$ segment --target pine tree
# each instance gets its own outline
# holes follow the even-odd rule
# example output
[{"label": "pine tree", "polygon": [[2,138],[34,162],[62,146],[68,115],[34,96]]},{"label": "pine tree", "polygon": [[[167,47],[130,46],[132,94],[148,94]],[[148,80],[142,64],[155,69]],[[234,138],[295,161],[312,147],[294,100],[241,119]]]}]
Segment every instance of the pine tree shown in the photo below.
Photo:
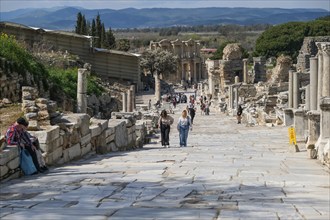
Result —
[{"label": "pine tree", "polygon": [[99,48],[101,47],[102,37],[101,39],[102,35],[102,26],[100,16],[99,12],[96,18],[96,44],[95,46]]},{"label": "pine tree", "polygon": [[88,35],[87,34],[87,25],[86,20],[84,15],[82,15],[81,28],[81,33],[80,34]]},{"label": "pine tree", "polygon": [[109,49],[114,49],[116,46],[116,41],[113,33],[110,27],[106,33],[106,39],[108,46]]},{"label": "pine tree", "polygon": [[80,11],[77,15],[77,19],[75,29],[75,33],[80,34],[81,34],[82,20],[82,15]]}]

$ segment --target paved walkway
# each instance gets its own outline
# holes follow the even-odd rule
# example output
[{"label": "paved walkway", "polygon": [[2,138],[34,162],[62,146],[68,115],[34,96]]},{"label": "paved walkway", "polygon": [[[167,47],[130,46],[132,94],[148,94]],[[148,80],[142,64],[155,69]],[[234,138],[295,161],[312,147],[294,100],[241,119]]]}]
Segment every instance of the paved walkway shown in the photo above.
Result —
[{"label": "paved walkway", "polygon": [[[248,127],[236,124],[235,119],[219,113],[202,117],[198,111],[193,130],[189,135],[188,148],[178,148],[178,133],[173,125],[171,133],[171,149],[161,148],[159,143],[146,145],[144,149],[127,152],[118,152],[105,155],[98,155],[56,168],[52,168],[49,173],[27,177],[0,184],[0,218],[4,220],[11,219],[55,220],[62,219],[108,219],[112,220],[135,219],[147,220],[154,219],[190,219],[214,220],[227,219],[294,219],[329,220],[329,170],[314,160],[307,159],[306,152],[292,153],[288,152],[287,127]],[[176,121],[181,112],[178,108],[174,116]],[[183,109],[183,103],[178,106]]]}]

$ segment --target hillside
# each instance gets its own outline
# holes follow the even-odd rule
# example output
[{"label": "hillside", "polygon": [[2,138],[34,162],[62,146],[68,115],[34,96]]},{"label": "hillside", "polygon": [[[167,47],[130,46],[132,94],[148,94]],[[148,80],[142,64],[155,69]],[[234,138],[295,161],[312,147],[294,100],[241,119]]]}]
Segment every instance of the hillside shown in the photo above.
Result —
[{"label": "hillside", "polygon": [[164,8],[137,9],[133,8],[128,8],[119,10],[105,9],[96,9],[92,10],[72,7],[63,7],[65,8],[47,9],[24,9],[8,12],[1,12],[0,21],[9,21],[36,27],[58,30],[69,30],[74,28],[78,11],[85,15],[87,20],[92,20],[99,13],[106,26],[113,28],[134,28],[157,27],[182,26],[225,24],[237,24],[241,25],[258,24],[280,24],[292,21],[308,21],[320,17],[328,15],[330,12],[322,9],[292,9],[270,8],[220,8],[216,7],[210,8],[191,8],[187,9],[179,8],[174,9]]}]

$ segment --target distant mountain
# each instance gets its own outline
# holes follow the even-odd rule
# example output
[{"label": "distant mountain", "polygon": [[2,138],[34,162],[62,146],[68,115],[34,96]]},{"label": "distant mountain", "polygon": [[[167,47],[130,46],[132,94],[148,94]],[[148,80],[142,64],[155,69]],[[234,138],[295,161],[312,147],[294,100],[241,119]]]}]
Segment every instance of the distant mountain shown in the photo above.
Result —
[{"label": "distant mountain", "polygon": [[117,28],[134,28],[157,27],[182,26],[207,25],[224,24],[237,24],[241,25],[256,24],[279,24],[294,21],[307,21],[324,16],[329,15],[329,11],[321,9],[292,9],[270,8],[221,8],[217,7],[203,8],[192,8],[186,9],[178,8],[174,9],[166,8],[137,9],[133,8],[128,8],[119,10],[103,9],[93,10],[75,7],[60,7],[62,8],[42,9],[21,9],[9,12],[2,12],[0,16],[0,21],[9,21],[31,26],[57,30],[67,30],[74,29],[77,13],[80,12],[85,15],[86,19],[91,21],[99,13],[106,27]]}]

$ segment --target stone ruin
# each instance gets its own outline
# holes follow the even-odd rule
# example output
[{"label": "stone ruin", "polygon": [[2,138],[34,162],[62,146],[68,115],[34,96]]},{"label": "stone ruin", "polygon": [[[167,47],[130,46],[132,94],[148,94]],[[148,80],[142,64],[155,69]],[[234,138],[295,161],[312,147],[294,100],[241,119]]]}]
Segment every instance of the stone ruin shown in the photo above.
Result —
[{"label": "stone ruin", "polygon": [[[208,85],[200,84],[199,86],[202,90],[202,95],[209,94],[213,94],[213,106],[217,106],[219,111],[225,112],[230,115],[235,116],[238,105],[242,105],[244,109],[243,114],[244,121],[247,126],[266,125],[271,127],[276,125],[291,126],[295,128],[298,146],[307,149],[308,157],[318,159],[323,163],[330,166],[330,72],[330,36],[323,37],[306,38],[298,56],[297,64],[293,64],[290,57],[282,55],[277,58],[276,65],[272,70],[266,71],[266,61],[263,57],[253,58],[253,65],[252,74],[246,69],[248,60],[229,60],[232,58],[238,58],[239,53],[227,54],[238,47],[231,46],[225,50],[224,60],[216,61],[209,61],[213,67],[208,69],[209,79]],[[237,68],[240,61],[240,67],[243,67],[243,81],[239,74],[232,74],[236,71],[241,71],[242,68]],[[219,81],[213,76],[219,73]],[[215,92],[218,82],[220,90]],[[218,67],[215,63],[220,62]]]},{"label": "stone ruin", "polygon": [[[158,112],[144,114],[135,111],[135,87],[131,85],[128,91],[128,99],[126,104],[130,108],[120,112],[112,112],[111,119],[99,119],[86,114],[87,110],[86,84],[83,81],[87,79],[83,77],[78,84],[78,109],[79,113],[68,112],[64,113],[58,112],[56,102],[43,98],[39,98],[38,91],[36,88],[28,86],[22,87],[22,110],[29,123],[29,132],[39,139],[41,149],[44,151],[43,156],[48,166],[59,165],[70,161],[75,160],[90,154],[103,154],[115,151],[123,151],[141,148],[150,141],[156,127],[159,116]],[[19,154],[17,146],[7,146],[2,142],[0,142],[0,180],[7,180],[19,177],[21,174],[19,167]],[[79,69],[78,73],[86,73],[87,69]],[[0,140],[4,140],[2,136]]]}]

